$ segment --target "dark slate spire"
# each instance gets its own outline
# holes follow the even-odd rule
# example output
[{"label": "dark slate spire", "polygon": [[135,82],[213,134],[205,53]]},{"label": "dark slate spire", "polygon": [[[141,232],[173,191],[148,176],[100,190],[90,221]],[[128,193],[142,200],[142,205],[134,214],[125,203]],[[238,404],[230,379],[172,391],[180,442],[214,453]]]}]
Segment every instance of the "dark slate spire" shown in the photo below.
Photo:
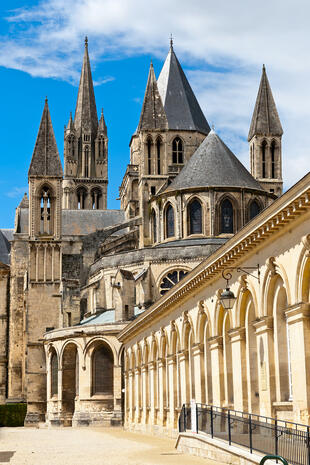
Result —
[{"label": "dark slate spire", "polygon": [[208,135],[197,149],[181,171],[167,188],[165,192],[189,188],[208,187],[244,187],[263,191],[260,185],[230,150],[212,128]]},{"label": "dark slate spire", "polygon": [[253,114],[250,128],[248,136],[248,141],[250,141],[254,135],[278,136],[282,136],[283,131],[269,82],[267,76],[265,66],[263,65],[262,75],[260,83],[259,89]]},{"label": "dark slate spire", "polygon": [[153,65],[151,62],[148,78],[141,114],[138,129],[140,130],[168,129],[168,123],[161,98],[159,93],[155,75]]},{"label": "dark slate spire", "polygon": [[98,124],[98,120],[92,77],[88,51],[88,40],[86,36],[85,41],[85,48],[82,68],[77,101],[74,120],[75,129],[78,130],[84,129],[96,133]]},{"label": "dark slate spire", "polygon": [[63,172],[52,124],[47,99],[46,99],[39,129],[31,162],[30,167],[28,172],[28,176],[52,176],[61,177],[63,176]]},{"label": "dark slate spire", "polygon": [[192,90],[179,62],[174,52],[172,39],[171,38],[169,52],[157,82],[159,91],[164,107],[168,121],[169,129],[184,130],[196,130],[205,134],[209,133],[210,129],[209,125]]}]

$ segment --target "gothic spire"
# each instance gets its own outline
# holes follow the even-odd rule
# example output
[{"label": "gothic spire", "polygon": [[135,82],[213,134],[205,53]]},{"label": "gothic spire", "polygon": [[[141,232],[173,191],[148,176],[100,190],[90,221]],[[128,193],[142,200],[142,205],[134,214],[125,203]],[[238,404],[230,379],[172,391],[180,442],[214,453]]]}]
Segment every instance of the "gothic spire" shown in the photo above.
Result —
[{"label": "gothic spire", "polygon": [[63,176],[63,172],[58,150],[51,120],[47,99],[46,99],[39,129],[31,162],[30,167],[28,172],[28,176],[44,176],[61,177]]},{"label": "gothic spire", "polygon": [[72,117],[72,112],[70,112],[70,115],[67,127],[66,129],[72,131],[74,129],[74,125]]},{"label": "gothic spire", "polygon": [[82,68],[77,101],[74,120],[75,129],[78,130],[84,129],[96,133],[98,125],[97,112],[93,84],[90,64],[88,52],[88,40],[86,36],[85,41],[85,48]]},{"label": "gothic spire", "polygon": [[98,133],[99,131],[102,132],[107,133],[107,127],[105,121],[103,111],[103,107],[101,110],[101,116],[99,122],[98,129]]},{"label": "gothic spire", "polygon": [[267,76],[265,67],[263,64],[262,74],[259,88],[255,106],[248,136],[248,141],[250,141],[254,135],[282,136],[283,132],[280,120]]},{"label": "gothic spire", "polygon": [[173,40],[171,40],[169,52],[157,82],[158,86],[158,90],[162,100],[168,121],[169,129],[182,130],[196,130],[205,134],[209,133],[210,129],[209,125],[204,115],[194,94],[179,62],[175,54],[173,46]]},{"label": "gothic spire", "polygon": [[149,71],[148,79],[141,114],[138,129],[139,130],[168,129],[168,123],[161,98],[158,89],[155,75],[154,71],[153,64],[151,63]]}]

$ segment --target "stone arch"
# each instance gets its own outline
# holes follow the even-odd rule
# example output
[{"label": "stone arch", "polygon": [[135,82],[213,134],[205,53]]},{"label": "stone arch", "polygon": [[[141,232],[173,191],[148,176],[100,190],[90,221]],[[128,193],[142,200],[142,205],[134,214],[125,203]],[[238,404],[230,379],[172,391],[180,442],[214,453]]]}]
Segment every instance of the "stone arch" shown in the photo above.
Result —
[{"label": "stone arch", "polygon": [[286,291],[287,297],[288,305],[291,305],[291,295],[288,277],[284,267],[275,260],[272,256],[268,262],[268,270],[265,275],[263,280],[262,291],[262,300],[264,304],[264,309],[265,315],[269,316],[273,316],[272,305],[272,296],[274,292],[274,285],[279,276],[282,280]]},{"label": "stone arch", "polygon": [[[245,217],[246,217],[248,222],[250,221],[261,212],[264,208],[264,206],[262,202],[258,197],[254,197],[249,200],[246,207]],[[252,210],[254,205],[257,205],[257,213],[255,214],[254,215],[254,211],[250,211]]]},{"label": "stone arch", "polygon": [[47,366],[50,367],[50,397],[57,396],[58,396],[58,381],[59,361],[59,357],[55,347],[51,345],[50,348],[48,361]]},{"label": "stone arch", "polygon": [[76,194],[77,208],[82,210],[87,208],[87,203],[88,191],[84,185],[78,185],[76,189]]},{"label": "stone arch", "polygon": [[91,200],[91,208],[95,210],[101,209],[100,208],[101,204],[102,192],[100,188],[98,187],[93,187],[90,192]]},{"label": "stone arch", "polygon": [[72,341],[68,341],[68,343],[63,347],[61,360],[62,374],[62,411],[67,417],[66,421],[69,425],[72,421],[72,417],[74,413],[75,407],[75,399],[79,392],[79,360],[78,345]]},{"label": "stone arch", "polygon": [[78,352],[79,350],[81,355],[83,353],[83,349],[81,343],[78,341],[74,339],[68,339],[70,340],[66,340],[64,344],[62,345],[60,350],[59,353],[59,358],[61,362],[60,367],[62,370],[62,359],[64,351],[67,346],[67,345],[72,344],[76,345]]},{"label": "stone arch", "polygon": [[198,312],[198,316],[196,324],[195,332],[196,336],[196,343],[200,344],[203,343],[204,337],[205,324],[209,324],[211,326],[210,321],[211,323],[210,313],[208,308],[201,300],[198,304],[199,309]]},{"label": "stone arch", "polygon": [[203,203],[198,196],[193,196],[186,202],[186,214],[187,236],[197,234],[204,234],[204,217],[205,215]]},{"label": "stone arch", "polygon": [[101,343],[102,344],[106,344],[112,352],[113,353],[114,363],[115,365],[118,358],[118,356],[116,348],[112,345],[108,339],[103,336],[95,336],[91,339],[90,339],[84,348],[83,353],[84,360],[84,364],[85,366],[86,356],[90,356],[91,357],[95,346]]},{"label": "stone arch", "polygon": [[296,301],[299,302],[310,303],[310,241],[310,234],[303,237],[302,240],[303,246],[297,263],[296,272],[295,291]]},{"label": "stone arch", "polygon": [[176,236],[176,222],[177,224],[176,217],[176,209],[171,202],[167,202],[165,205],[164,210],[164,238],[166,239],[175,238]]},{"label": "stone arch", "polygon": [[183,138],[179,136],[181,135],[176,135],[172,140],[172,164],[184,164],[185,160],[184,153],[185,155],[185,144]]},{"label": "stone arch", "polygon": [[[238,211],[239,211],[239,207],[237,199],[231,194],[225,193],[218,200],[216,206],[216,234],[234,234],[239,228],[239,223],[240,223]],[[228,226],[228,219],[227,222],[227,231],[229,230],[230,232],[223,231],[224,212],[222,210],[226,201],[230,202],[232,209],[232,214],[231,218],[232,220],[232,224]]]},{"label": "stone arch", "polygon": [[157,281],[157,288],[159,292],[160,295],[163,295],[175,285],[178,284],[179,281],[185,277],[187,273],[191,271],[190,269],[186,269],[186,267],[175,266],[167,270],[167,269],[163,272],[162,272]]}]

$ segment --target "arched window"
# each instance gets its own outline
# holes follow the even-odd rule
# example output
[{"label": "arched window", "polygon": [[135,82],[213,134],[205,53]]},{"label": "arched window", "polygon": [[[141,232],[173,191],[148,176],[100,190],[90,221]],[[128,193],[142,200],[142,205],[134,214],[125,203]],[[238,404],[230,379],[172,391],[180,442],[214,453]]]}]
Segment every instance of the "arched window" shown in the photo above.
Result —
[{"label": "arched window", "polygon": [[160,284],[160,294],[163,295],[167,292],[185,276],[188,272],[184,270],[176,270],[169,272],[162,280]]},{"label": "arched window", "polygon": [[90,173],[89,166],[89,148],[86,144],[85,149],[85,177],[89,177]]},{"label": "arched window", "polygon": [[45,185],[42,189],[40,199],[40,209],[41,213],[40,220],[41,218],[40,225],[40,233],[43,234],[52,234],[51,219],[51,196],[49,188]]},{"label": "arched window", "polygon": [[57,354],[54,352],[51,357],[51,396],[58,395],[58,361]]},{"label": "arched window", "polygon": [[252,219],[259,214],[260,210],[260,207],[258,203],[255,200],[251,202],[249,210],[249,216],[250,220]]},{"label": "arched window", "polygon": [[92,200],[92,209],[99,209],[100,207],[100,203],[101,191],[98,189],[94,189],[91,194]]},{"label": "arched window", "polygon": [[183,164],[183,145],[182,140],[178,137],[177,137],[173,140],[172,147],[172,160],[173,164]]},{"label": "arched window", "polygon": [[92,376],[93,382],[93,387],[92,391],[93,395],[96,394],[113,394],[113,374],[114,362],[112,350],[105,346],[101,346],[96,349],[93,355],[93,362],[92,366],[93,370]]},{"label": "arched window", "polygon": [[227,199],[226,199],[222,202],[221,207],[221,233],[233,233],[234,231],[233,218],[233,210],[232,203]]},{"label": "arched window", "polygon": [[153,243],[156,243],[157,241],[157,223],[156,214],[154,210],[153,209],[151,215],[152,233],[152,237]]},{"label": "arched window", "polygon": [[174,210],[171,204],[169,204],[166,210],[165,221],[166,219],[166,236],[167,238],[174,237],[175,233],[174,214]]},{"label": "arched window", "polygon": [[275,178],[275,146],[275,141],[272,141],[271,146],[271,177],[274,178]]},{"label": "arched window", "polygon": [[100,136],[98,142],[98,155],[100,158],[104,158],[104,137],[102,136]]},{"label": "arched window", "polygon": [[196,199],[195,199],[190,202],[190,203],[187,210],[189,227],[189,234],[201,234],[202,232],[202,207],[200,202]]},{"label": "arched window", "polygon": [[157,138],[156,144],[157,152],[157,174],[161,174],[161,142],[160,138]]},{"label": "arched window", "polygon": [[267,142],[264,140],[262,143],[262,178],[266,178],[266,154]]},{"label": "arched window", "polygon": [[152,174],[151,171],[151,166],[152,158],[151,160],[152,143],[152,139],[149,137],[147,140],[147,172],[149,175]]},{"label": "arched window", "polygon": [[79,188],[77,191],[77,195],[78,209],[85,209],[86,205],[86,203],[87,191],[83,188]]}]

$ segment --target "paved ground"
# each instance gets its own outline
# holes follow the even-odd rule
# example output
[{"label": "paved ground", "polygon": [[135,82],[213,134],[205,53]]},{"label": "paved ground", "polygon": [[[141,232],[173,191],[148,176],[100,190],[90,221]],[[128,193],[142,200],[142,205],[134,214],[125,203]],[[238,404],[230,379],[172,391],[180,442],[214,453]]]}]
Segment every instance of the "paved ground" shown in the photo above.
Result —
[{"label": "paved ground", "polygon": [[178,453],[174,448],[175,440],[127,432],[120,429],[84,428],[35,429],[18,427],[19,428],[0,428],[0,464],[21,465],[160,465],[217,465],[217,462]]}]

